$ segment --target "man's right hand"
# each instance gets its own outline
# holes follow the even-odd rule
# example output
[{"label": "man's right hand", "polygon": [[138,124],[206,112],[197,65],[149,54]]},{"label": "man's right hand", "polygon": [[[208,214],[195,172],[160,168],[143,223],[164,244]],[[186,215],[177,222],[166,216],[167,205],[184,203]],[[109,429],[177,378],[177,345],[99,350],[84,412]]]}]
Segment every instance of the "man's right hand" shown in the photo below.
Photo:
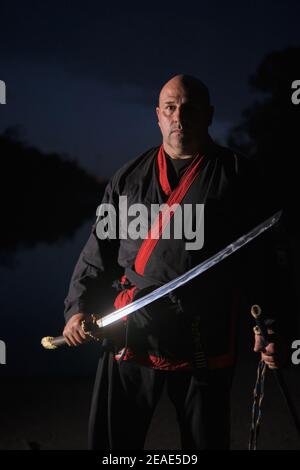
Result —
[{"label": "man's right hand", "polygon": [[91,317],[87,314],[81,313],[77,313],[70,318],[67,322],[63,332],[63,336],[65,337],[66,343],[70,346],[76,346],[80,344],[84,343],[87,337],[82,328],[81,324],[83,320],[89,321]]}]

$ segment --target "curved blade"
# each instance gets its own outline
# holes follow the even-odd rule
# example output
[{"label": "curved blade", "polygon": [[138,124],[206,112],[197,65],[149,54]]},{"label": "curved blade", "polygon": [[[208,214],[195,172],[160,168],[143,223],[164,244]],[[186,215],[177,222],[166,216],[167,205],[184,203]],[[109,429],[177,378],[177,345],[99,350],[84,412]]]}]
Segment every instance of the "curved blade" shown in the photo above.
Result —
[{"label": "curved blade", "polygon": [[143,297],[134,301],[128,305],[117,310],[97,320],[96,324],[101,328],[113,323],[125,316],[129,315],[141,308],[151,303],[169,293],[193,279],[217,264],[247,244],[273,226],[281,217],[282,211],[279,211],[263,222],[214,255],[209,258],[180,276],[159,287]]}]

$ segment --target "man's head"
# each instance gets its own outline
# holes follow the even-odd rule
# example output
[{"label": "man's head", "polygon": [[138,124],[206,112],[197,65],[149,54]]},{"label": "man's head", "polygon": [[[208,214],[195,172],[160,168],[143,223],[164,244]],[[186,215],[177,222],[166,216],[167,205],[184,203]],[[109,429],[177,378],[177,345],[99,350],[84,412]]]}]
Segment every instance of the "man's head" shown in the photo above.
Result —
[{"label": "man's head", "polygon": [[207,88],[200,80],[188,75],[177,75],[167,82],[163,87],[159,96],[159,104],[156,110],[158,119],[158,123],[163,136],[163,143],[165,151],[172,157],[179,157],[192,155],[201,151],[207,140],[208,128],[211,123],[213,114],[213,108],[210,104],[209,92]]}]

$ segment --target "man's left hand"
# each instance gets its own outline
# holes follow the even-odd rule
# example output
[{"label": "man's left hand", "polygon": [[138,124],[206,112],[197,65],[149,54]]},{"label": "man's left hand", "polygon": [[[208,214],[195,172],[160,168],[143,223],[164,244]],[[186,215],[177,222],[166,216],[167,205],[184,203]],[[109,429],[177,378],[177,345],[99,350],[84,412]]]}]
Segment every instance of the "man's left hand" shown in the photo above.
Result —
[{"label": "man's left hand", "polygon": [[287,360],[287,349],[286,345],[283,340],[274,334],[270,334],[270,343],[264,347],[261,335],[255,333],[255,339],[254,352],[261,352],[261,360],[263,360],[270,369],[277,369],[285,365]]}]

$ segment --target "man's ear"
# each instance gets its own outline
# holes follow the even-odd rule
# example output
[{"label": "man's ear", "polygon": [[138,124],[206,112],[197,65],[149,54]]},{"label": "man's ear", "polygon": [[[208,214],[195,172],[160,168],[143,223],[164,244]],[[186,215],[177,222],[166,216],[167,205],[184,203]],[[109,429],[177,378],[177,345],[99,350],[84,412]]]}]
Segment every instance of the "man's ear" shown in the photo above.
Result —
[{"label": "man's ear", "polygon": [[156,113],[158,120],[158,124],[160,128],[160,121],[159,123],[160,119],[160,108],[158,107],[156,107]]},{"label": "man's ear", "polygon": [[213,118],[214,114],[214,106],[210,105],[209,107],[208,114],[208,125],[209,127],[212,123]]}]

